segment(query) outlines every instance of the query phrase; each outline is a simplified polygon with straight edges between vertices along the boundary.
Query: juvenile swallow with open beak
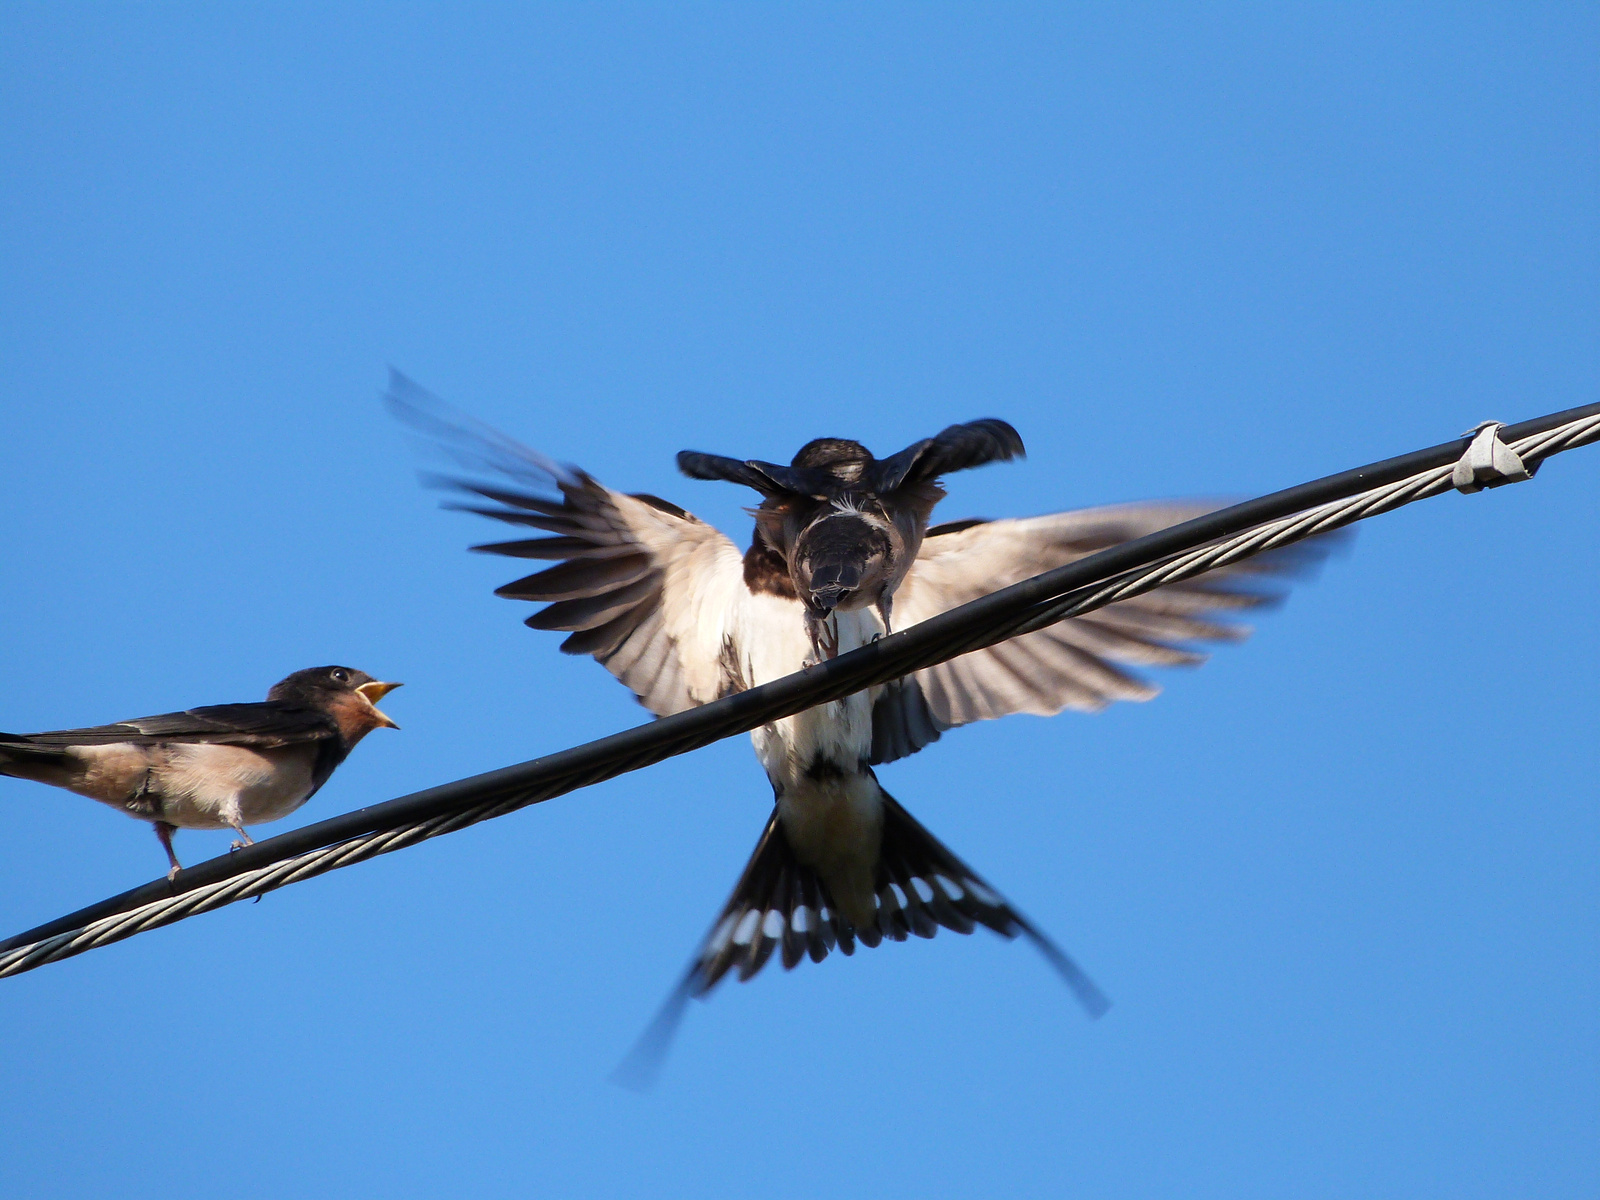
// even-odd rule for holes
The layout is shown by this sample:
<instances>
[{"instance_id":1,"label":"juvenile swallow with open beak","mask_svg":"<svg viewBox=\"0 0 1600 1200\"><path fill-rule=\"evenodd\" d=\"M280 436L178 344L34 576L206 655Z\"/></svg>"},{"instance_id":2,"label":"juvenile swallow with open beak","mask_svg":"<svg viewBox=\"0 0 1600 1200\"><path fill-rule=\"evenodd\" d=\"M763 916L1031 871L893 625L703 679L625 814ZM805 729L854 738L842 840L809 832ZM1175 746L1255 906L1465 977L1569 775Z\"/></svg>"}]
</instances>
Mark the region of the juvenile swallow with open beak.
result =
<instances>
[{"instance_id":1,"label":"juvenile swallow with open beak","mask_svg":"<svg viewBox=\"0 0 1600 1200\"><path fill-rule=\"evenodd\" d=\"M171 839L176 829L234 829L243 845L253 843L244 826L274 821L296 811L319 789L369 731L397 726L375 703L401 684L377 681L365 673L341 665L300 670L272 687L265 702L209 706L96 727L20 735L0 734L0 773L67 789L151 822L170 862L169 880L181 869Z\"/></svg>"},{"instance_id":2,"label":"juvenile swallow with open beak","mask_svg":"<svg viewBox=\"0 0 1600 1200\"><path fill-rule=\"evenodd\" d=\"M491 482L443 480L474 498L451 506L552 535L475 546L478 551L557 564L497 589L502 597L547 603L526 625L570 633L561 650L595 657L659 717L771 681L1049 569L1197 516L1216 505L1171 503L1121 505L1015 520L968 520L928 527L944 474L1024 455L1018 432L997 418L954 425L883 460L848 438L814 439L786 465L684 451L677 464L691 478L739 483L761 496L747 551L676 505L649 494L622 494L451 410L396 372L387 397L391 410ZM1193 642L1240 640L1248 630L1213 619L1217 612L1255 607L1275 598L1268 589L1239 586L1240 577L1292 567L1291 557L1261 558L1117 603L758 728L751 736L776 801L755 851L644 1046L663 1046L687 997L706 995L730 970L747 981L776 953L787 970L802 960L947 929L966 934L980 924L1008 938L1022 933L1042 951L1093 1015L1107 1007L1103 995L1080 969L995 889L916 821L879 783L873 767L915 753L955 726L1014 713L1054 714L1068 708L1094 712L1114 700L1148 700L1158 690L1122 666L1198 664Z\"/></svg>"}]
</instances>

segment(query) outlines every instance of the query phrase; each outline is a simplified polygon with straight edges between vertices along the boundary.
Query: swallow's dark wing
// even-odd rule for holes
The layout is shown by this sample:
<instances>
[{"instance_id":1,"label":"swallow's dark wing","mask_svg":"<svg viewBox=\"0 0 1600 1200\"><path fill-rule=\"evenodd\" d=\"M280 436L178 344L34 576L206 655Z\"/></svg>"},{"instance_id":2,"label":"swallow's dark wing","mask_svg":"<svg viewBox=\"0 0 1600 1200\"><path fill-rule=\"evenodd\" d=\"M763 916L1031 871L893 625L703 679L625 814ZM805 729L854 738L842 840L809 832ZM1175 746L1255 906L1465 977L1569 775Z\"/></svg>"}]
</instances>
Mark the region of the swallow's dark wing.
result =
<instances>
[{"instance_id":1,"label":"swallow's dark wing","mask_svg":"<svg viewBox=\"0 0 1600 1200\"><path fill-rule=\"evenodd\" d=\"M934 437L921 441L872 466L871 490L882 495L906 484L927 482L947 473L1023 456L1025 452L1021 437L1010 424L994 417L950 426Z\"/></svg>"},{"instance_id":2,"label":"swallow's dark wing","mask_svg":"<svg viewBox=\"0 0 1600 1200\"><path fill-rule=\"evenodd\" d=\"M15 740L42 748L103 745L125 743L148 745L163 742L178 742L244 746L265 749L312 742L339 734L333 718L315 709L272 701L200 707L192 710L139 718L110 725L27 735Z\"/></svg>"},{"instance_id":3,"label":"swallow's dark wing","mask_svg":"<svg viewBox=\"0 0 1600 1200\"><path fill-rule=\"evenodd\" d=\"M1262 576L1285 574L1320 556L1326 548L1304 547L1269 555L1142 595L918 672L879 690L875 696L872 762L887 762L915 752L949 728L1014 713L1052 715L1068 708L1093 712L1116 700L1149 700L1160 688L1123 670L1124 666L1198 665L1207 657L1192 648L1193 643L1243 640L1249 627L1215 619L1220 613L1257 607L1280 598L1283 588L1266 582ZM893 599L894 628L901 630L968 601L1095 552L1193 518L1217 507L1213 504L1150 503L1105 507L1016 520L956 524L947 531L930 530L912 567Z\"/></svg>"},{"instance_id":4,"label":"swallow's dark wing","mask_svg":"<svg viewBox=\"0 0 1600 1200\"><path fill-rule=\"evenodd\" d=\"M475 546L477 551L555 564L497 589L497 596L547 603L525 622L532 628L570 632L561 650L596 657L658 717L711 701L728 689L724 651L738 608L748 601L741 554L724 535L677 506L649 495L628 495L609 489L584 472L562 466L485 426L453 412L425 391L396 373L387 398L393 410L491 482L455 478L444 483L488 503L465 503L453 506L550 535Z\"/></svg>"},{"instance_id":5,"label":"swallow's dark wing","mask_svg":"<svg viewBox=\"0 0 1600 1200\"><path fill-rule=\"evenodd\" d=\"M767 497L777 497L789 494L826 499L837 490L839 481L827 472L814 469L790 467L757 460L741 461L722 456L693 451L682 451L676 456L680 472L691 478L702 480L718 480L736 483L752 488Z\"/></svg>"}]
</instances>

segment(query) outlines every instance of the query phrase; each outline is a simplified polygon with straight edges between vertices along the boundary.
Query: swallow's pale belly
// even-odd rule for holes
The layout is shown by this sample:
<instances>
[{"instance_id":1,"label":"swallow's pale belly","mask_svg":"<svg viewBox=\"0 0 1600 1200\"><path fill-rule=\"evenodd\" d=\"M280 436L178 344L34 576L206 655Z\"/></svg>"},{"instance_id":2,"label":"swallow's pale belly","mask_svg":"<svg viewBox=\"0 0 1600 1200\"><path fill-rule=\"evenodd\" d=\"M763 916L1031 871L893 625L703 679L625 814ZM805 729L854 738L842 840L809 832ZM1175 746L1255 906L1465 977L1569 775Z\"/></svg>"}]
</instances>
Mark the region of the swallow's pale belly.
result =
<instances>
[{"instance_id":1,"label":"swallow's pale belly","mask_svg":"<svg viewBox=\"0 0 1600 1200\"><path fill-rule=\"evenodd\" d=\"M73 747L69 753L82 773L64 786L141 818L160 820L183 829L220 829L271 822L297 810L314 790L311 769L315 751L305 746L259 750L246 747L188 743L166 743L147 746L122 745Z\"/></svg>"},{"instance_id":2,"label":"swallow's pale belly","mask_svg":"<svg viewBox=\"0 0 1600 1200\"><path fill-rule=\"evenodd\" d=\"M841 910L857 927L869 924L875 912L874 875L879 854L883 806L880 788L867 766L872 744L872 694L863 691L753 730L753 744L773 786L784 831L798 859L822 875ZM802 622L796 619L793 603L774 602L773 621L763 621L765 637L745 639L745 671L751 685L759 685L803 669L812 648ZM834 614L838 624L838 652L842 654L866 644L885 630L874 609Z\"/></svg>"}]
</instances>

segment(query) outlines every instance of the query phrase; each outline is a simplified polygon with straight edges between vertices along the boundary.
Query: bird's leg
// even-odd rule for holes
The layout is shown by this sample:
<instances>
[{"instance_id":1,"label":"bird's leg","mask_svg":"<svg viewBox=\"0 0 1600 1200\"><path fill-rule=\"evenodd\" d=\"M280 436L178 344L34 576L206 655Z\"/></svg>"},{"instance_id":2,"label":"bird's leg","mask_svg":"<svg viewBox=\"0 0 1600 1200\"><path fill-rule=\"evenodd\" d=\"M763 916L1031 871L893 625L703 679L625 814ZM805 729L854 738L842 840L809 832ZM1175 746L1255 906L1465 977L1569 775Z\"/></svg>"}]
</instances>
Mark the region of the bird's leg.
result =
<instances>
[{"instance_id":1,"label":"bird's leg","mask_svg":"<svg viewBox=\"0 0 1600 1200\"><path fill-rule=\"evenodd\" d=\"M892 632L891 618L892 602L892 594L886 591L880 596L876 606L883 625L883 631L879 634L874 634L872 641L876 641Z\"/></svg>"},{"instance_id":2,"label":"bird's leg","mask_svg":"<svg viewBox=\"0 0 1600 1200\"><path fill-rule=\"evenodd\" d=\"M832 659L838 655L838 638L837 615L831 614L819 621L813 639L814 650L819 650L821 659Z\"/></svg>"},{"instance_id":3,"label":"bird's leg","mask_svg":"<svg viewBox=\"0 0 1600 1200\"><path fill-rule=\"evenodd\" d=\"M254 844L253 840L248 834L240 823L234 823L230 826L239 834L239 839L231 843L230 850L237 850Z\"/></svg>"},{"instance_id":4,"label":"bird's leg","mask_svg":"<svg viewBox=\"0 0 1600 1200\"><path fill-rule=\"evenodd\" d=\"M812 649L811 656L803 663L803 668L808 668L820 662L836 656L838 647L837 621L835 617L829 616L814 618L808 614L806 618L806 626Z\"/></svg>"},{"instance_id":5,"label":"bird's leg","mask_svg":"<svg viewBox=\"0 0 1600 1200\"><path fill-rule=\"evenodd\" d=\"M808 615L805 622L811 649L810 654L803 660L802 669L807 671L822 660L819 632L819 623Z\"/></svg>"},{"instance_id":6,"label":"bird's leg","mask_svg":"<svg viewBox=\"0 0 1600 1200\"><path fill-rule=\"evenodd\" d=\"M155 821L153 826L157 836L166 852L170 865L167 878L171 881L182 868L176 856L173 847L171 838L177 827L164 821Z\"/></svg>"}]
</instances>

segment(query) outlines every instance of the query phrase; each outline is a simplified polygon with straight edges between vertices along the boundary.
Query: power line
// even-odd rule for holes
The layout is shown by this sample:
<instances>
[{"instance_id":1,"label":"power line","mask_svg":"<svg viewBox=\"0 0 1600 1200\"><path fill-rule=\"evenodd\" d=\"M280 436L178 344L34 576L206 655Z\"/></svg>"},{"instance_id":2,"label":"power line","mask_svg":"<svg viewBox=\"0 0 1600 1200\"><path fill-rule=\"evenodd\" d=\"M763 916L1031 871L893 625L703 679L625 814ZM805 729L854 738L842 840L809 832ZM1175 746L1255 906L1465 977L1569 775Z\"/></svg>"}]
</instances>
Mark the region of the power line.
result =
<instances>
[{"instance_id":1,"label":"power line","mask_svg":"<svg viewBox=\"0 0 1600 1200\"><path fill-rule=\"evenodd\" d=\"M307 826L209 860L0 942L0 977L8 976L489 819L646 766L1034 629L1450 490L1453 474L1481 438L1467 437L1279 491L1101 551L946 612L845 655L748 691L538 759L446 784ZM1552 454L1600 440L1600 403L1498 428L1498 437L1531 472Z\"/></svg>"}]
</instances>

